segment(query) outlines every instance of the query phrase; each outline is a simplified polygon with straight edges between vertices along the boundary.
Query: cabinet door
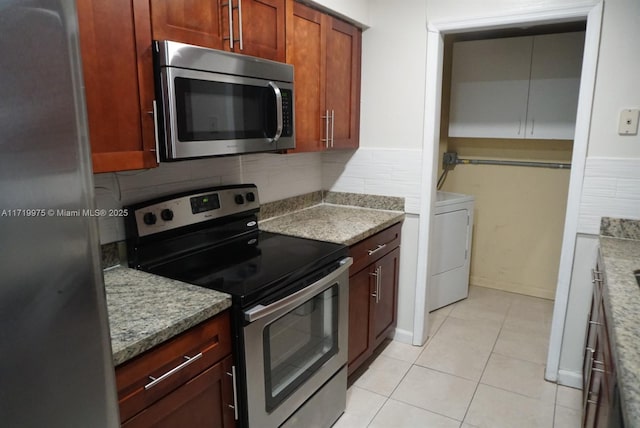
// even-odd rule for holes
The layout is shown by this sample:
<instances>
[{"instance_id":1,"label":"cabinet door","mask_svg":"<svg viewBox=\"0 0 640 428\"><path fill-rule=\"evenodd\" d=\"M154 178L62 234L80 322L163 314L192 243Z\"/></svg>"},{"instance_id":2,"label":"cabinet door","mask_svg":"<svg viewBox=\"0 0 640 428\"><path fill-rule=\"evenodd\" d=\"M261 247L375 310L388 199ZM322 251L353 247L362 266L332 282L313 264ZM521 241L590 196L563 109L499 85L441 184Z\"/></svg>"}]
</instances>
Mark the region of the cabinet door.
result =
<instances>
[{"instance_id":1,"label":"cabinet door","mask_svg":"<svg viewBox=\"0 0 640 428\"><path fill-rule=\"evenodd\" d=\"M80 41L89 129L89 137L92 151L93 169L95 173L155 167L155 141L153 117L153 101L154 95L150 23L148 3L143 0L86 0L77 2Z\"/></svg>"},{"instance_id":2,"label":"cabinet door","mask_svg":"<svg viewBox=\"0 0 640 428\"><path fill-rule=\"evenodd\" d=\"M223 43L220 16L221 12L220 0L151 0L151 20L154 40L168 40L218 49L222 49Z\"/></svg>"},{"instance_id":3,"label":"cabinet door","mask_svg":"<svg viewBox=\"0 0 640 428\"><path fill-rule=\"evenodd\" d=\"M325 113L324 95L325 91L325 70L326 44L324 43L326 28L322 23L324 15L320 12L292 0L287 1L287 39L286 62L294 65L295 97L295 129L296 147L295 152L319 151L323 149L322 138L326 138L326 123L323 117Z\"/></svg>"},{"instance_id":4,"label":"cabinet door","mask_svg":"<svg viewBox=\"0 0 640 428\"><path fill-rule=\"evenodd\" d=\"M285 62L285 0L237 0L241 2L242 12L242 29L243 49L240 51L239 44L233 48L236 52L268 59ZM234 20L234 24L240 22L239 17ZM239 33L240 28L236 29L233 31Z\"/></svg>"},{"instance_id":5,"label":"cabinet door","mask_svg":"<svg viewBox=\"0 0 640 428\"><path fill-rule=\"evenodd\" d=\"M327 53L326 64L326 107L331 113L330 133L332 138L330 148L357 148L359 144L360 92L361 32L357 27L331 17L327 30L326 49Z\"/></svg>"},{"instance_id":6,"label":"cabinet door","mask_svg":"<svg viewBox=\"0 0 640 428\"><path fill-rule=\"evenodd\" d=\"M372 295L372 282L371 269L364 269L349 278L349 309L348 364L349 367L348 372L350 374L365 360L371 355L372 348L371 345L372 333L371 329L372 319L372 302L374 298Z\"/></svg>"},{"instance_id":7,"label":"cabinet door","mask_svg":"<svg viewBox=\"0 0 640 428\"><path fill-rule=\"evenodd\" d=\"M153 427L157 428L184 427L231 427L235 425L233 409L229 405L233 405L233 397L228 397L227 375L224 368L225 364L230 365L230 356L208 369L165 397L122 424L122 427L131 428L137 427L144 428Z\"/></svg>"},{"instance_id":8,"label":"cabinet door","mask_svg":"<svg viewBox=\"0 0 640 428\"><path fill-rule=\"evenodd\" d=\"M510 38L469 41L454 43L452 70L449 133L450 137L507 138L523 138L526 118L532 46L533 37L515 37Z\"/></svg>"},{"instance_id":9,"label":"cabinet door","mask_svg":"<svg viewBox=\"0 0 640 428\"><path fill-rule=\"evenodd\" d=\"M376 262L377 273L379 284L377 290L377 297L373 312L374 319L373 326L373 346L376 347L383 342L390 330L395 327L397 319L397 295L399 268L399 259L400 249L397 248Z\"/></svg>"},{"instance_id":10,"label":"cabinet door","mask_svg":"<svg viewBox=\"0 0 640 428\"><path fill-rule=\"evenodd\" d=\"M574 139L574 134L579 90L584 44L584 32L567 33L536 36L533 39L533 49L526 132L526 138L547 139Z\"/></svg>"}]
</instances>

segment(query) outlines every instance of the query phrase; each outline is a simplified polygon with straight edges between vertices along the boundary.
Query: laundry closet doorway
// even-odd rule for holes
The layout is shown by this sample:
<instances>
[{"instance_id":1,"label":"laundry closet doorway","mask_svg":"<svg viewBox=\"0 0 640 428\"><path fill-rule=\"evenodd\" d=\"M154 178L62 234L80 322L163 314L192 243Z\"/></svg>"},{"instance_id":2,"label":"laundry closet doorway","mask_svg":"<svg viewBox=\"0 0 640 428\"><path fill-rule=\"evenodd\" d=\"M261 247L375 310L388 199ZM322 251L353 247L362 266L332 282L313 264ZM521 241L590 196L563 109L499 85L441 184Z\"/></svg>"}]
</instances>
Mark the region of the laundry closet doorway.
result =
<instances>
[{"instance_id":1,"label":"laundry closet doorway","mask_svg":"<svg viewBox=\"0 0 640 428\"><path fill-rule=\"evenodd\" d=\"M425 101L425 112L422 191L418 256L420 260L427 260L417 270L416 308L414 322L414 345L427 339L428 323L427 309L428 304L427 275L430 269L429 262L430 252L435 250L429 246L436 193L435 184L437 180L441 136L440 132L444 51L444 35L451 34L538 25L553 24L586 20L585 51L580 85L574 143L571 158L571 168L558 276L548 358L545 376L548 380L556 381L567 305L578 220L578 215L588 140L597 61L603 3L563 8L542 8L520 14L472 19L464 21L428 23Z\"/></svg>"},{"instance_id":2,"label":"laundry closet doorway","mask_svg":"<svg viewBox=\"0 0 640 428\"><path fill-rule=\"evenodd\" d=\"M570 171L584 40L585 21L568 23L452 34L444 36L444 52L439 159L446 153L458 162L439 163L440 190L471 195L475 198L470 284L554 300L558 273L570 176Z\"/></svg>"}]
</instances>

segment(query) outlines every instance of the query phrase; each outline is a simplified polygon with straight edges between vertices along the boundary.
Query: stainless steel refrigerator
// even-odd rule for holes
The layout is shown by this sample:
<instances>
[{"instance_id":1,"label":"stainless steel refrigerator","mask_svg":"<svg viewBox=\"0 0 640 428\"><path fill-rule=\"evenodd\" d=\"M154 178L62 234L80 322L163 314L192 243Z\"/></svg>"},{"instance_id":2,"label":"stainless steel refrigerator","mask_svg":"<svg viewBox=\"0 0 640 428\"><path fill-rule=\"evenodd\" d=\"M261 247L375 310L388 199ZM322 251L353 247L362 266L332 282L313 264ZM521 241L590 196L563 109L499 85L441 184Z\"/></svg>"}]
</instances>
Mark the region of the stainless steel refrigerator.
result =
<instances>
[{"instance_id":1,"label":"stainless steel refrigerator","mask_svg":"<svg viewBox=\"0 0 640 428\"><path fill-rule=\"evenodd\" d=\"M99 243L96 218L83 215L69 216L64 213L94 207L94 195L78 43L77 19L74 0L0 0L0 425L6 427L118 427L118 413L103 281L99 257Z\"/></svg>"}]
</instances>

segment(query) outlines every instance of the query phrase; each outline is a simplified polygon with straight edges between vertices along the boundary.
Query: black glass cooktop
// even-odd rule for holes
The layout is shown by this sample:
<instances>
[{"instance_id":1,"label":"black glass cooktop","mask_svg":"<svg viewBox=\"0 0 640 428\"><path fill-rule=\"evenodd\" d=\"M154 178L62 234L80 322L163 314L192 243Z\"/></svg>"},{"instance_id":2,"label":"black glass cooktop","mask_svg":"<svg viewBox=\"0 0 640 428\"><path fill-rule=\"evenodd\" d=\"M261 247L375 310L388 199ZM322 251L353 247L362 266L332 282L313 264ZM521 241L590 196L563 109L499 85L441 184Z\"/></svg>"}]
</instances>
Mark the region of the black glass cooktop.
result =
<instances>
[{"instance_id":1,"label":"black glass cooktop","mask_svg":"<svg viewBox=\"0 0 640 428\"><path fill-rule=\"evenodd\" d=\"M222 245L206 249L160 264L142 269L155 274L231 294L235 304L245 307L257 303L267 304L315 281L337 267L337 262L348 256L348 248L343 245L259 231L253 233L245 234Z\"/></svg>"}]
</instances>

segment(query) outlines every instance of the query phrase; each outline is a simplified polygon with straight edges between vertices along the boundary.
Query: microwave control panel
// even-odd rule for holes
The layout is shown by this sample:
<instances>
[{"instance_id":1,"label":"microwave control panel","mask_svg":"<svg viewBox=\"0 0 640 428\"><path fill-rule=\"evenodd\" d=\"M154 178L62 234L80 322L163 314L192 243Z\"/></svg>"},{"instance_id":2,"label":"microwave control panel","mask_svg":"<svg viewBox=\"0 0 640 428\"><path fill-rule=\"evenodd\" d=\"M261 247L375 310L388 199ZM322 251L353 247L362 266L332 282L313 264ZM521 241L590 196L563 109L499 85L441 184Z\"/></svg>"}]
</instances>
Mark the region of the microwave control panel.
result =
<instances>
[{"instance_id":1,"label":"microwave control panel","mask_svg":"<svg viewBox=\"0 0 640 428\"><path fill-rule=\"evenodd\" d=\"M283 125L282 136L289 137L293 136L293 111L292 94L292 90L288 89L281 89L282 102L283 118Z\"/></svg>"}]
</instances>

